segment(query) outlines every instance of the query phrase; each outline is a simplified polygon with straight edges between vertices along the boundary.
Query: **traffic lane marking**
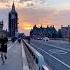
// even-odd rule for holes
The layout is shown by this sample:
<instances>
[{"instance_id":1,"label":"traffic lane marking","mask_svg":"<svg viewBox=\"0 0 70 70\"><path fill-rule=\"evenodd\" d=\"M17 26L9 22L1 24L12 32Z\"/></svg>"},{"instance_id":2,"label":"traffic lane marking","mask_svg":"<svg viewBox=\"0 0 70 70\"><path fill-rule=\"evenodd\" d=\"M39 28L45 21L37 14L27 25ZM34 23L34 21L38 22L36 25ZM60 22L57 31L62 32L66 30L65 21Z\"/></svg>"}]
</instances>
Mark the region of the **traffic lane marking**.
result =
<instances>
[{"instance_id":1,"label":"traffic lane marking","mask_svg":"<svg viewBox=\"0 0 70 70\"><path fill-rule=\"evenodd\" d=\"M55 55L56 54L51 52L48 50L54 49L52 50L56 49L60 51L61 52L56 53L59 54L55 56L59 56L58 55L61 57L62 57L66 56L67 53L68 55L69 51L65 51L61 49L54 47L44 45L46 44L38 43L37 41L35 42L31 42L34 44L40 47L44 50L50 53L51 54ZM61 56L61 55L62 55L63 56Z\"/></svg>"},{"instance_id":2,"label":"traffic lane marking","mask_svg":"<svg viewBox=\"0 0 70 70\"><path fill-rule=\"evenodd\" d=\"M69 52L66 54L57 54L59 55L51 53L49 50L52 49L57 49L54 47L47 46L46 48L46 45L36 42L32 43L35 45L36 45L41 48L45 51L46 51L56 57L70 65L69 61L70 61L68 58L69 58ZM58 49L59 51L59 48ZM67 52L67 51L66 50L66 52ZM68 60L68 61L67 62L67 60Z\"/></svg>"},{"instance_id":3,"label":"traffic lane marking","mask_svg":"<svg viewBox=\"0 0 70 70\"><path fill-rule=\"evenodd\" d=\"M45 43L44 44L57 48L68 51L70 51L69 49L63 48L62 49L59 45L58 47L54 45L50 44L46 43L48 44Z\"/></svg>"},{"instance_id":4,"label":"traffic lane marking","mask_svg":"<svg viewBox=\"0 0 70 70\"><path fill-rule=\"evenodd\" d=\"M69 65L57 58L51 54L50 54L42 49L37 47L36 48L42 51L48 55L56 60L65 66L70 69L70 65ZM32 43L32 45L33 45L33 44ZM35 45L34 44L34 46L35 46Z\"/></svg>"},{"instance_id":5,"label":"traffic lane marking","mask_svg":"<svg viewBox=\"0 0 70 70\"><path fill-rule=\"evenodd\" d=\"M64 51L66 52L64 53L70 52L68 50L64 49L63 49L56 47L49 45L43 43L41 42L35 41L31 43L36 43L37 45L37 43L41 45L41 48L43 44L43 46L47 51L52 49L58 49ZM48 49L49 50L47 50L47 49Z\"/></svg>"},{"instance_id":6,"label":"traffic lane marking","mask_svg":"<svg viewBox=\"0 0 70 70\"><path fill-rule=\"evenodd\" d=\"M67 50L67 51L70 51L69 49L70 49L69 45L70 46L70 43L67 44L67 43L61 43L61 42L59 43L59 42L56 43L56 40L54 44L54 41L51 42L51 44L48 44L48 42L46 42L48 45L50 45L50 46L54 46L54 47L60 48L60 49ZM53 43L54 45L52 45ZM56 45L59 44L59 45ZM63 48L62 48L63 45ZM49 42L50 43L50 42ZM60 45L61 44L61 45ZM64 44L65 44L65 45ZM64 46L65 46L65 47ZM67 47L66 47L67 46ZM67 49L68 48L68 49Z\"/></svg>"},{"instance_id":7,"label":"traffic lane marking","mask_svg":"<svg viewBox=\"0 0 70 70\"><path fill-rule=\"evenodd\" d=\"M69 49L67 49L55 46L56 45L46 44L47 45L57 48L62 50L69 51L70 51Z\"/></svg>"},{"instance_id":8,"label":"traffic lane marking","mask_svg":"<svg viewBox=\"0 0 70 70\"><path fill-rule=\"evenodd\" d=\"M70 65L70 59L69 59L70 58L70 55L69 54L70 54L70 51L63 50L63 51L67 52L67 54L59 54L57 55L57 54L53 54L48 51L50 46L47 46L47 47L43 46L43 48L40 46L44 51L47 51L47 52L60 59L60 60L68 64L68 65ZM52 47L53 50L55 48L56 49L56 47ZM59 48L57 48L59 50ZM40 44L41 45L41 44ZM44 44L43 45L44 45ZM45 48L44 48L45 47ZM62 49L61 50L62 50Z\"/></svg>"},{"instance_id":9,"label":"traffic lane marking","mask_svg":"<svg viewBox=\"0 0 70 70\"><path fill-rule=\"evenodd\" d=\"M54 53L53 55L51 52L52 55L64 62L69 65L70 65L70 52L66 53L68 54L58 54Z\"/></svg>"},{"instance_id":10,"label":"traffic lane marking","mask_svg":"<svg viewBox=\"0 0 70 70\"><path fill-rule=\"evenodd\" d=\"M69 49L58 47L54 45L53 45L46 43L48 44L44 43L46 42L36 41L47 46L51 46L65 51L70 51Z\"/></svg>"},{"instance_id":11,"label":"traffic lane marking","mask_svg":"<svg viewBox=\"0 0 70 70\"><path fill-rule=\"evenodd\" d=\"M65 51L66 54L63 53L59 53L59 54L53 54L52 52L49 51L50 49L56 49L56 47L50 47L50 46L47 46L47 47L45 45L43 46L43 45L41 45L41 43L39 43L39 45L37 45L38 44L38 42L35 43L35 45L39 46L41 48L54 56L67 63L68 64L70 65L70 62L69 63L70 59L69 59L70 57L69 57L69 53L70 53L69 51ZM59 48L57 48L58 50L61 50ZM64 51L63 49L62 51ZM51 48L49 49L49 48ZM39 45L40 45L40 46Z\"/></svg>"},{"instance_id":12,"label":"traffic lane marking","mask_svg":"<svg viewBox=\"0 0 70 70\"><path fill-rule=\"evenodd\" d=\"M66 44L70 44L68 41L64 41L58 40L49 40L49 42L56 43Z\"/></svg>"},{"instance_id":13,"label":"traffic lane marking","mask_svg":"<svg viewBox=\"0 0 70 70\"><path fill-rule=\"evenodd\" d=\"M68 52L62 50L56 49L50 49L49 51L53 54L67 54Z\"/></svg>"}]
</instances>

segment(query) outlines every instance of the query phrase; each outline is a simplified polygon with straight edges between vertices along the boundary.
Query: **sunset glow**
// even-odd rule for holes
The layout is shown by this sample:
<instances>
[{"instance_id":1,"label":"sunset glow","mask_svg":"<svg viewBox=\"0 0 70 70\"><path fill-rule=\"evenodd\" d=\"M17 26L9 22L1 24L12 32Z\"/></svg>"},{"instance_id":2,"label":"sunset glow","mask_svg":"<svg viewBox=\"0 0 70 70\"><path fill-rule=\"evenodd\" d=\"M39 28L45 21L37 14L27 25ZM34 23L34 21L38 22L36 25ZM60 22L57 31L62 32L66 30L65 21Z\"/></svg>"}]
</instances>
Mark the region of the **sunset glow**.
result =
<instances>
[{"instance_id":1,"label":"sunset glow","mask_svg":"<svg viewBox=\"0 0 70 70\"><path fill-rule=\"evenodd\" d=\"M34 26L30 24L32 23L25 22L24 23L20 23L19 25L20 29L25 30L31 30L33 27Z\"/></svg>"},{"instance_id":2,"label":"sunset glow","mask_svg":"<svg viewBox=\"0 0 70 70\"><path fill-rule=\"evenodd\" d=\"M70 0L4 0L0 0L0 17L1 15L0 20L4 19L2 20L4 20L4 25L5 23L4 28L5 29L7 29L6 26L9 27L7 26L8 24L8 14L11 9L13 2L14 1L15 7L18 14L19 20L18 19L19 27L20 31L25 32L25 33L27 32L23 30L25 30L30 31L36 23L37 27L40 27L41 25L46 28L48 24L48 26L54 25L58 30L61 26L61 25L65 25L63 26L68 25L70 24Z\"/></svg>"}]
</instances>

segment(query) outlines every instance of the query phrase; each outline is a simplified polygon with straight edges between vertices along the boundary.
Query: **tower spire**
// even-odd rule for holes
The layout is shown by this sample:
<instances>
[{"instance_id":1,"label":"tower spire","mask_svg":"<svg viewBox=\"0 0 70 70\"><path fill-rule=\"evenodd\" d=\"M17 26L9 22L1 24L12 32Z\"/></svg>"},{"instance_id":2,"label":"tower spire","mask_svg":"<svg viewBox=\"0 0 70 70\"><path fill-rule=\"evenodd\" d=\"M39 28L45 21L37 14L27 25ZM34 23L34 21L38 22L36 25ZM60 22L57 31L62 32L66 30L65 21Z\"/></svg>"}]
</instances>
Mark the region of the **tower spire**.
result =
<instances>
[{"instance_id":1,"label":"tower spire","mask_svg":"<svg viewBox=\"0 0 70 70\"><path fill-rule=\"evenodd\" d=\"M15 10L15 6L13 1L12 10Z\"/></svg>"}]
</instances>

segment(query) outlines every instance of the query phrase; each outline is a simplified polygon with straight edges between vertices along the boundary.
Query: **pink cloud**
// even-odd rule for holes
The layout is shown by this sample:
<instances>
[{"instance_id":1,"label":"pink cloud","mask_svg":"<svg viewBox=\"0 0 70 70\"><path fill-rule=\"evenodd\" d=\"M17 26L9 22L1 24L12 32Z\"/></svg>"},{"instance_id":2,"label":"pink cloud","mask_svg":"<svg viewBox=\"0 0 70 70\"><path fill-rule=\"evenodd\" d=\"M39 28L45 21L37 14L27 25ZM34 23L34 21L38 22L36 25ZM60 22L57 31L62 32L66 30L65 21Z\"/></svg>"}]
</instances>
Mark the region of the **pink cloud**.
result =
<instances>
[{"instance_id":1,"label":"pink cloud","mask_svg":"<svg viewBox=\"0 0 70 70\"><path fill-rule=\"evenodd\" d=\"M34 9L28 8L25 8L17 10L19 17L19 24L23 23L24 25L24 22L30 22L28 23L33 25L38 24L43 24L48 25L46 24L50 25L54 25L57 27L55 28L60 28L61 25L69 25L70 23L70 10L66 10L60 11L59 12L55 10L51 10L45 9L47 10L39 9ZM0 9L0 20L3 19L4 21L4 28L5 30L8 25L8 14L10 10L11 9ZM26 31L23 32L28 33Z\"/></svg>"}]
</instances>

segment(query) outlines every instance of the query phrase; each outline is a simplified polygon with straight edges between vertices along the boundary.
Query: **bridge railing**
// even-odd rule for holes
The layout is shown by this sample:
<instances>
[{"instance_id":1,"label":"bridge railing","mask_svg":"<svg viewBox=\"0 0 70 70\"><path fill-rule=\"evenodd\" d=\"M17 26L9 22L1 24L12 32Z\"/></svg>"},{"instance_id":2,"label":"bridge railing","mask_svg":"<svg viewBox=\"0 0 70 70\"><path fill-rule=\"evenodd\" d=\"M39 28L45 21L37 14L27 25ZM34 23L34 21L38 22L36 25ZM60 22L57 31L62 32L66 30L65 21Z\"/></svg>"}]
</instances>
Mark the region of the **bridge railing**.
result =
<instances>
[{"instance_id":1,"label":"bridge railing","mask_svg":"<svg viewBox=\"0 0 70 70\"><path fill-rule=\"evenodd\" d=\"M49 70L49 68L47 67L43 57L40 53L29 44L24 40L23 41L24 43L28 49L30 53L33 57L33 58L38 66L39 68L39 70Z\"/></svg>"}]
</instances>

